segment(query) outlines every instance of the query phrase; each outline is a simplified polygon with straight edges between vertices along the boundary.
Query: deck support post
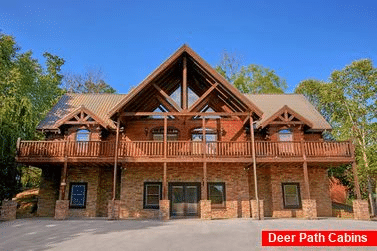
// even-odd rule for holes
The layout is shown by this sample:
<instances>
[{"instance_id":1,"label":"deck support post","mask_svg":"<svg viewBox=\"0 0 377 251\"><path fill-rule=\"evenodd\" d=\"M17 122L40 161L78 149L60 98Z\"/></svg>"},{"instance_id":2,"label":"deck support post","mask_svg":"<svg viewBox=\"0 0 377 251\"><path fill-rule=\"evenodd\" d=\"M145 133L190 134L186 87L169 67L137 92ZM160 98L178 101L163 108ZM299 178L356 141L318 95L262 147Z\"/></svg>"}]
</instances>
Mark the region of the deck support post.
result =
<instances>
[{"instance_id":1,"label":"deck support post","mask_svg":"<svg viewBox=\"0 0 377 251\"><path fill-rule=\"evenodd\" d=\"M116 138L114 160L114 166L113 183L112 200L113 201L115 201L116 197L116 191L117 173L118 155L118 149L119 139L120 121L120 117L119 115L117 121Z\"/></svg>"},{"instance_id":2,"label":"deck support post","mask_svg":"<svg viewBox=\"0 0 377 251\"><path fill-rule=\"evenodd\" d=\"M207 169L206 150L206 129L205 122L205 118L203 115L202 120L202 145L203 163L203 188L204 200L208 200L208 193L207 176Z\"/></svg>"},{"instance_id":3,"label":"deck support post","mask_svg":"<svg viewBox=\"0 0 377 251\"><path fill-rule=\"evenodd\" d=\"M67 178L68 170L68 159L67 155L68 151L68 142L67 139L64 143L64 162L62 171L61 176L61 181L59 195L59 200L64 200L65 198L65 194Z\"/></svg>"},{"instance_id":4,"label":"deck support post","mask_svg":"<svg viewBox=\"0 0 377 251\"><path fill-rule=\"evenodd\" d=\"M166 160L167 156L167 116L164 116L164 133L163 137L164 149L164 157Z\"/></svg>"},{"instance_id":5,"label":"deck support post","mask_svg":"<svg viewBox=\"0 0 377 251\"><path fill-rule=\"evenodd\" d=\"M253 169L255 196L256 204L257 204L255 208L256 208L256 214L255 214L258 220L260 220L264 217L261 218L260 213L260 205L258 193L257 176L256 156L255 151L254 130L252 114L251 113L249 114L250 120L250 133L251 141L252 155Z\"/></svg>"},{"instance_id":6,"label":"deck support post","mask_svg":"<svg viewBox=\"0 0 377 251\"><path fill-rule=\"evenodd\" d=\"M304 162L303 163L303 169L304 179L305 191L307 195L307 199L311 200L310 192L309 177L308 172L307 161L305 149L304 142L302 138L301 141L301 150Z\"/></svg>"},{"instance_id":7,"label":"deck support post","mask_svg":"<svg viewBox=\"0 0 377 251\"><path fill-rule=\"evenodd\" d=\"M352 169L354 178L354 185L357 199L360 200L362 199L361 196L360 188L359 183L358 177L357 168L355 157L355 149L354 145L352 141L349 141L351 154L351 158L353 159L352 165Z\"/></svg>"},{"instance_id":8,"label":"deck support post","mask_svg":"<svg viewBox=\"0 0 377 251\"><path fill-rule=\"evenodd\" d=\"M162 195L163 200L168 200L168 194L167 177L167 164L165 161L163 164L163 176L162 193L163 197Z\"/></svg>"}]
</instances>

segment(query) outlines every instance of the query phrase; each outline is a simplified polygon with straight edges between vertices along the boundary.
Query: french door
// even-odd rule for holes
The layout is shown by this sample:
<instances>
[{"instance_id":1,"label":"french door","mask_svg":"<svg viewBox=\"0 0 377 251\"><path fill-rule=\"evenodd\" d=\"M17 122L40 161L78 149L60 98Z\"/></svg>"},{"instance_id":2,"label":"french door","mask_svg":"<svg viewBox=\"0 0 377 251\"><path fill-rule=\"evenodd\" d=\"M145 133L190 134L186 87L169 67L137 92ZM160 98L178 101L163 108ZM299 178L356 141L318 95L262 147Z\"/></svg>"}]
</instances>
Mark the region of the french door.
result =
<instances>
[{"instance_id":1,"label":"french door","mask_svg":"<svg viewBox=\"0 0 377 251\"><path fill-rule=\"evenodd\" d=\"M171 202L171 216L198 216L198 207L200 199L200 183L196 183L192 182L188 183L179 182L175 183L169 183L169 198Z\"/></svg>"}]
</instances>

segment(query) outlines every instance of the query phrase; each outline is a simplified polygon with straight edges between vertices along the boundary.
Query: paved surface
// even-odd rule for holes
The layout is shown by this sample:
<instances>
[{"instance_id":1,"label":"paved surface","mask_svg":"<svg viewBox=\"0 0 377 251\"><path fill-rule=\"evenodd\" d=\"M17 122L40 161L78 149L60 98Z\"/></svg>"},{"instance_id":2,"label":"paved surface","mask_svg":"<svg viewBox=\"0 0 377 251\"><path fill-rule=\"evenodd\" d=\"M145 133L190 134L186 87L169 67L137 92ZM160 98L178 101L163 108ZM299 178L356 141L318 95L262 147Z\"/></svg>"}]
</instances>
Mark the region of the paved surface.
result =
<instances>
[{"instance_id":1,"label":"paved surface","mask_svg":"<svg viewBox=\"0 0 377 251\"><path fill-rule=\"evenodd\" d=\"M20 219L13 221L0 223L0 250L81 250L102 250L106 251L121 250L162 250L166 251L175 250L202 250L206 251L217 250L321 250L377 250L377 247L357 248L343 247L291 248L261 247L261 230L311 230L377 230L377 221L364 221L325 219L310 221L294 219L279 219L259 221L248 219L237 219L204 221L197 219L173 220L166 222L154 220L132 220L110 221L104 219L88 220L76 220L56 221L51 219L35 218L33 219Z\"/></svg>"}]
</instances>

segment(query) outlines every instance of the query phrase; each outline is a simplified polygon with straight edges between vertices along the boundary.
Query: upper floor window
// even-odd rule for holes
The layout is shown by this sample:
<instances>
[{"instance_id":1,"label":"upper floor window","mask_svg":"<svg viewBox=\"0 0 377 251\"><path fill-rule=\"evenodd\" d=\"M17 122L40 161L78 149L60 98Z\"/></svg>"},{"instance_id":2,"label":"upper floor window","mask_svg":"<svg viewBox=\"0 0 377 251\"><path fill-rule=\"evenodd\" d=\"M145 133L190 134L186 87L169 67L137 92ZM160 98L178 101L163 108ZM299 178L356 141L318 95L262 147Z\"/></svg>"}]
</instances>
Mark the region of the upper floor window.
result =
<instances>
[{"instance_id":1,"label":"upper floor window","mask_svg":"<svg viewBox=\"0 0 377 251\"><path fill-rule=\"evenodd\" d=\"M217 141L217 131L213 129L209 128L206 128L205 131L206 137L206 142L213 142ZM195 128L197 129L193 129L191 135L191 139L194 141L203 141L203 128Z\"/></svg>"},{"instance_id":2,"label":"upper floor window","mask_svg":"<svg viewBox=\"0 0 377 251\"><path fill-rule=\"evenodd\" d=\"M164 128L162 127L158 127L160 128L156 128L152 129L152 136L153 140L158 141L163 141L164 139ZM167 130L167 141L174 141L178 140L178 129L177 129L173 127L168 127Z\"/></svg>"},{"instance_id":3,"label":"upper floor window","mask_svg":"<svg viewBox=\"0 0 377 251\"><path fill-rule=\"evenodd\" d=\"M76 134L76 141L80 141L81 142L85 141L89 141L90 131L86 129L79 129Z\"/></svg>"},{"instance_id":4,"label":"upper floor window","mask_svg":"<svg viewBox=\"0 0 377 251\"><path fill-rule=\"evenodd\" d=\"M279 131L279 140L282 141L293 141L293 134L291 130L289 129L284 129Z\"/></svg>"}]
</instances>

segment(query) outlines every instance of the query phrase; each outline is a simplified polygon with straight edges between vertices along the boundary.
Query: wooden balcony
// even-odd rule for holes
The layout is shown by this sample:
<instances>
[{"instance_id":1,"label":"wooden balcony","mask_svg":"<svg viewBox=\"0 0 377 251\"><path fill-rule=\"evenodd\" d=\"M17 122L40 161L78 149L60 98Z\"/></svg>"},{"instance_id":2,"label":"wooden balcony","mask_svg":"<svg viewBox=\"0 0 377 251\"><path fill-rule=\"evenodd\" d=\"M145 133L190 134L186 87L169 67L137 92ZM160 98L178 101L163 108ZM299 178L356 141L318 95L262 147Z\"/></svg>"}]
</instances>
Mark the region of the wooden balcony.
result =
<instances>
[{"instance_id":1,"label":"wooden balcony","mask_svg":"<svg viewBox=\"0 0 377 251\"><path fill-rule=\"evenodd\" d=\"M209 162L252 162L252 146L250 141L214 142L207 142L204 144L199 141L175 141L167 142L165 150L164 142L156 141L120 141L118 148L118 157L120 162L199 162L205 160ZM90 141L86 142L62 141L20 141L18 146L17 155L17 162L29 164L34 163L62 162L66 160L72 162L104 162L113 163L115 155L115 141ZM308 162L339 162L348 163L353 161L352 146L350 142L315 142L311 141L303 142L279 142L255 141L255 149L257 162L298 162L303 161L305 157Z\"/></svg>"}]
</instances>

